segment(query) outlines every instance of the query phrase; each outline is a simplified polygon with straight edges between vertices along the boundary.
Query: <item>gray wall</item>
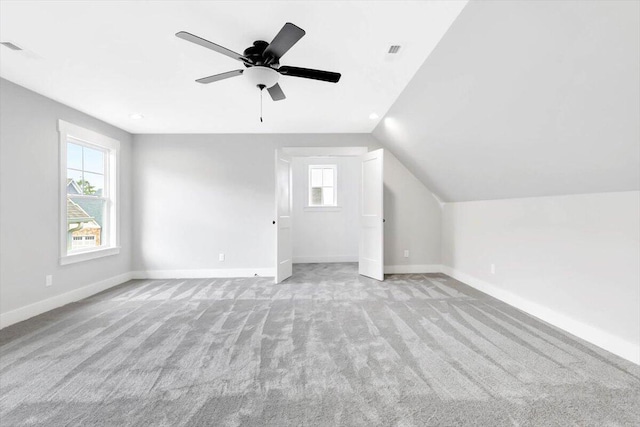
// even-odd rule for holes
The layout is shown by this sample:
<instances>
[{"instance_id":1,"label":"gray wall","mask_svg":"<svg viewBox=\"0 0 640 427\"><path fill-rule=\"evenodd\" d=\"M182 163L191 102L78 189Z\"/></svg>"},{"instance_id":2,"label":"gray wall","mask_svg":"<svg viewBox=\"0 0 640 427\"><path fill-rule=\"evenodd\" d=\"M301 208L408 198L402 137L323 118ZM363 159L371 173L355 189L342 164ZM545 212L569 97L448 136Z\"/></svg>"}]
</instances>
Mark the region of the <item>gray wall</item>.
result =
<instances>
[{"instance_id":1,"label":"gray wall","mask_svg":"<svg viewBox=\"0 0 640 427\"><path fill-rule=\"evenodd\" d=\"M131 271L131 200L130 181L131 135L119 129L14 84L0 78L0 313L5 313ZM121 141L120 177L121 181L120 207L121 211L121 254L64 266L59 266L59 136L57 128L59 119L90 129ZM45 288L45 275L53 275L53 286Z\"/></svg>"},{"instance_id":2,"label":"gray wall","mask_svg":"<svg viewBox=\"0 0 640 427\"><path fill-rule=\"evenodd\" d=\"M274 268L274 191L275 187L274 148L279 147L365 146L371 149L379 148L378 142L368 134L317 134L221 135L135 135L133 144L134 228L134 271L174 270L243 269ZM430 192L390 154L385 167L385 209L388 213L385 227L385 265L412 265L440 264L440 208ZM402 249L411 250L411 258L402 258ZM225 262L218 262L218 253L226 253Z\"/></svg>"},{"instance_id":3,"label":"gray wall","mask_svg":"<svg viewBox=\"0 0 640 427\"><path fill-rule=\"evenodd\" d=\"M0 83L0 315L38 303L37 307L19 313L15 318L48 309L70 301L82 288L139 270L178 270L232 268L272 268L273 262L274 148L282 146L362 146L379 149L379 143L369 135L133 135L2 79ZM120 254L64 266L59 266L59 164L59 144L57 126L59 118L121 141L120 175L121 185ZM440 211L429 192L401 165L389 155L388 179L385 183L387 218L387 236L388 264L439 264ZM423 206L434 208L421 215L403 213L400 206ZM216 256L220 251L228 255L225 263L219 263ZM411 259L402 258L400 248L411 250ZM53 286L45 287L45 275L53 275Z\"/></svg>"},{"instance_id":4,"label":"gray wall","mask_svg":"<svg viewBox=\"0 0 640 427\"><path fill-rule=\"evenodd\" d=\"M417 266L416 272L425 271L419 266L439 266L441 262L441 218L442 212L440 204L434 196L392 153L386 150L384 161L384 215L386 220L384 232L385 266L403 266L412 265ZM404 258L403 253L405 249L410 250L410 258ZM387 272L402 272L407 271L402 269L393 269Z\"/></svg>"},{"instance_id":5,"label":"gray wall","mask_svg":"<svg viewBox=\"0 0 640 427\"><path fill-rule=\"evenodd\" d=\"M472 284L479 280L510 303L522 303L526 311L537 311L534 307L543 307L547 314L534 312L534 315L550 316L548 320L603 347L615 352L634 351L636 364L640 361L640 198L640 192L627 192L486 201L451 203L445 205L443 220L443 264L454 269ZM491 273L490 264L495 264L495 274Z\"/></svg>"}]
</instances>

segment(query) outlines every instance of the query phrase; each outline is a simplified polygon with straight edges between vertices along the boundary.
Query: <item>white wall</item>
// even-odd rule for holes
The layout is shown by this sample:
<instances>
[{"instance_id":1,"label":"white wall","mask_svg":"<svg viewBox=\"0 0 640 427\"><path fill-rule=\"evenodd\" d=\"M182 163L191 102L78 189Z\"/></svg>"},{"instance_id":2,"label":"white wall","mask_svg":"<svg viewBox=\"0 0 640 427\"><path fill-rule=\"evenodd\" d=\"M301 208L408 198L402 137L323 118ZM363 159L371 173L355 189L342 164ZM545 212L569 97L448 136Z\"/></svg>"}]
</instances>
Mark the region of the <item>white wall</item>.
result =
<instances>
[{"instance_id":1,"label":"white wall","mask_svg":"<svg viewBox=\"0 0 640 427\"><path fill-rule=\"evenodd\" d=\"M449 267L446 272L455 277L549 322L630 360L640 363L640 192L627 192L454 203L445 205L443 220L443 264ZM495 275L491 274L490 266L495 263Z\"/></svg>"},{"instance_id":2,"label":"white wall","mask_svg":"<svg viewBox=\"0 0 640 427\"><path fill-rule=\"evenodd\" d=\"M359 194L361 162L358 156L350 157L294 157L292 164L293 186L293 263L316 262L357 262L358 258L359 234ZM337 165L337 182L338 208L308 208L308 165L332 164Z\"/></svg>"},{"instance_id":3,"label":"white wall","mask_svg":"<svg viewBox=\"0 0 640 427\"><path fill-rule=\"evenodd\" d=\"M112 126L0 78L0 312L3 325L55 307L74 298L86 296L85 286L98 283L104 286L122 281L131 269L131 202L130 181L131 135ZM121 211L121 254L64 266L59 266L59 136L57 128L59 118L121 141L120 171L121 183L120 207ZM53 286L45 288L45 275L53 275Z\"/></svg>"},{"instance_id":4,"label":"white wall","mask_svg":"<svg viewBox=\"0 0 640 427\"><path fill-rule=\"evenodd\" d=\"M350 147L363 146L372 149L379 148L378 142L368 134L309 134L221 135L135 135L133 144L134 240L134 271L151 272L155 277L254 274L271 274L274 263L274 153L275 147ZM440 210L432 195L390 154L385 169L385 207L389 213L385 227L386 250L385 265L439 265ZM401 257L403 248L412 250L410 259ZM225 253L225 262L218 261L218 253ZM422 209L420 211L403 212L409 209Z\"/></svg>"}]
</instances>

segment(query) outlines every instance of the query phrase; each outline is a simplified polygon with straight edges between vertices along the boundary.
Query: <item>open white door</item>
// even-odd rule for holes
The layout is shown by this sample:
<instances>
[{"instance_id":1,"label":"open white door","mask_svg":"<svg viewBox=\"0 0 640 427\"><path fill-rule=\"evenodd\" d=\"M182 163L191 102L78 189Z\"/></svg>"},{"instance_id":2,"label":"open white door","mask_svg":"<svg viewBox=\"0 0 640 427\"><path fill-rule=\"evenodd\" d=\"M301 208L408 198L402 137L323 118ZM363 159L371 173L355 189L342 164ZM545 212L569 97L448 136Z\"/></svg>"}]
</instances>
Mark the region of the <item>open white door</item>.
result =
<instances>
[{"instance_id":1,"label":"open white door","mask_svg":"<svg viewBox=\"0 0 640 427\"><path fill-rule=\"evenodd\" d=\"M276 178L276 255L276 264L275 283L279 283L292 275L292 193L291 189L292 185L292 180L291 157L287 155L280 150L276 150L275 164Z\"/></svg>"},{"instance_id":2,"label":"open white door","mask_svg":"<svg viewBox=\"0 0 640 427\"><path fill-rule=\"evenodd\" d=\"M365 154L361 157L362 165L360 204L360 233L359 256L359 274L379 280L384 280L384 263L383 194L383 176L384 154L383 148Z\"/></svg>"}]
</instances>

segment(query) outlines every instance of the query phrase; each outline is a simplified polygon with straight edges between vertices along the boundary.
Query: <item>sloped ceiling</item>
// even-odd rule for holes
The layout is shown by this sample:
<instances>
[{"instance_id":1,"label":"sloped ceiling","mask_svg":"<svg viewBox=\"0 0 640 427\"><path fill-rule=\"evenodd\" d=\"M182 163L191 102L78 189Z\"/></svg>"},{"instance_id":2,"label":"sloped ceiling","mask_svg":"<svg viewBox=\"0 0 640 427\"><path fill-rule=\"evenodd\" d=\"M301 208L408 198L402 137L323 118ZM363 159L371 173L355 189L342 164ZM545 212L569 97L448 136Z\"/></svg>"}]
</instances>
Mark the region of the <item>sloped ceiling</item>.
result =
<instances>
[{"instance_id":1,"label":"sloped ceiling","mask_svg":"<svg viewBox=\"0 0 640 427\"><path fill-rule=\"evenodd\" d=\"M640 1L474 1L470 2L373 132L374 136L393 152L428 187L446 201L462 201L632 190L640 190Z\"/></svg>"}]
</instances>

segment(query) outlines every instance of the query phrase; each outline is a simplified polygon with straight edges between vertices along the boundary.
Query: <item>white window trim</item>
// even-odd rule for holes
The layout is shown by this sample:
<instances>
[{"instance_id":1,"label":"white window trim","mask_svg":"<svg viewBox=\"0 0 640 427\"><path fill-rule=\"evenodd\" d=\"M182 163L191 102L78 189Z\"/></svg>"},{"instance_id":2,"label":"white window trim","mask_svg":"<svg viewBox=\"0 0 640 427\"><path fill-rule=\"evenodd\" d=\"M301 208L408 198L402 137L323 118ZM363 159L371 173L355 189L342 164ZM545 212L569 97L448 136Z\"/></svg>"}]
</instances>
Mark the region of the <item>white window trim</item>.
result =
<instances>
[{"instance_id":1,"label":"white window trim","mask_svg":"<svg viewBox=\"0 0 640 427\"><path fill-rule=\"evenodd\" d=\"M368 147L355 146L353 147L283 147L282 150L284 153L294 157L343 157L360 156L369 152Z\"/></svg>"},{"instance_id":2,"label":"white window trim","mask_svg":"<svg viewBox=\"0 0 640 427\"><path fill-rule=\"evenodd\" d=\"M304 207L304 211L318 211L316 212L325 211L323 212L337 211L341 210L341 206L339 205L338 178L338 169L337 164L311 164L307 166L307 173L308 179L306 187L306 204ZM311 196L310 192L311 186L311 172L312 168L333 169L334 173L334 183L333 187L334 191L334 205L312 205L310 202Z\"/></svg>"},{"instance_id":3,"label":"white window trim","mask_svg":"<svg viewBox=\"0 0 640 427\"><path fill-rule=\"evenodd\" d=\"M60 264L64 265L118 254L120 250L120 235L119 228L120 220L119 197L120 192L119 181L119 170L120 142L112 138L59 119L58 123L59 137L59 202ZM96 248L89 248L85 250L78 250L68 253L67 246L67 234L68 230L66 206L67 200L67 143L69 139L76 140L85 145L108 150L107 157L108 173L109 181L104 183L108 190L109 199L107 203L107 228L104 232L106 244Z\"/></svg>"}]
</instances>

